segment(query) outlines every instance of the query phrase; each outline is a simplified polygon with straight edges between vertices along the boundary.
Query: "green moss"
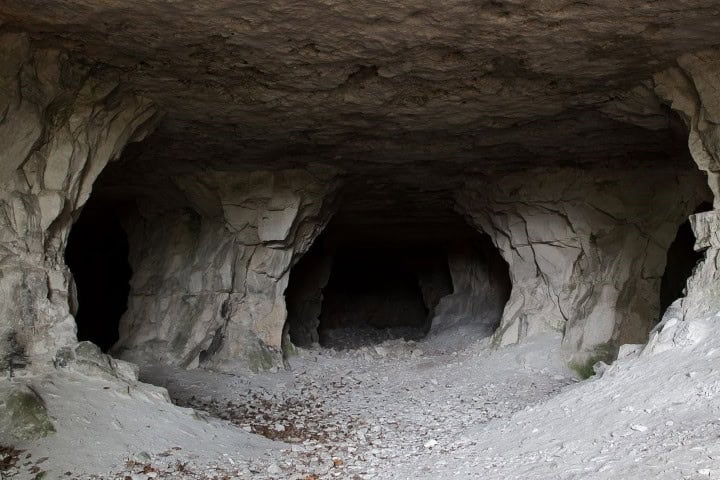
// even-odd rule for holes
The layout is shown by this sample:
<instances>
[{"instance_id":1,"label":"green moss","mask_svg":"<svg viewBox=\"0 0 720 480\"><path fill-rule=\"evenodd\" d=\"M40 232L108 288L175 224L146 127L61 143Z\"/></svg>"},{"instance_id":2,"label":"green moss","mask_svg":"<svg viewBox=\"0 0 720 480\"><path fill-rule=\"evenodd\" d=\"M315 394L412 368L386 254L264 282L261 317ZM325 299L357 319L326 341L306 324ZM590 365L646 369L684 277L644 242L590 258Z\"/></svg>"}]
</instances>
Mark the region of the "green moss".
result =
<instances>
[{"instance_id":1,"label":"green moss","mask_svg":"<svg viewBox=\"0 0 720 480\"><path fill-rule=\"evenodd\" d=\"M283 343L283 354L284 358L288 358L297 354L297 349L295 345L288 339L288 341Z\"/></svg>"},{"instance_id":2,"label":"green moss","mask_svg":"<svg viewBox=\"0 0 720 480\"><path fill-rule=\"evenodd\" d=\"M618 348L614 345L610 343L603 343L595 346L585 359L580 361L575 360L569 361L568 366L582 379L587 379L595 375L594 369L593 367L596 363L601 361L607 364L610 364L617 358Z\"/></svg>"},{"instance_id":3,"label":"green moss","mask_svg":"<svg viewBox=\"0 0 720 480\"><path fill-rule=\"evenodd\" d=\"M0 424L1 430L18 440L36 440L55 432L55 428L50 420L47 410L42 400L31 390L26 388L12 390L5 398L4 407L0 411Z\"/></svg>"},{"instance_id":4,"label":"green moss","mask_svg":"<svg viewBox=\"0 0 720 480\"><path fill-rule=\"evenodd\" d=\"M575 372L579 378L583 379L587 379L591 377L595 374L593 367L593 365L598 361L590 359L585 362L581 362L571 361L568 364L569 368Z\"/></svg>"},{"instance_id":5,"label":"green moss","mask_svg":"<svg viewBox=\"0 0 720 480\"><path fill-rule=\"evenodd\" d=\"M245 356L248 366L253 372L257 372L267 370L276 366L282 365L282 352L268 347L256 338L256 342L248 343L247 352Z\"/></svg>"},{"instance_id":6,"label":"green moss","mask_svg":"<svg viewBox=\"0 0 720 480\"><path fill-rule=\"evenodd\" d=\"M296 346L292 342L290 337L289 326L289 322L286 322L283 329L282 340L281 344L282 348L283 359L286 359L296 354L297 350Z\"/></svg>"},{"instance_id":7,"label":"green moss","mask_svg":"<svg viewBox=\"0 0 720 480\"><path fill-rule=\"evenodd\" d=\"M249 366L252 371L257 372L270 369L275 365L275 361L274 357L270 351L266 349L260 348L253 352L248 355L248 362Z\"/></svg>"}]
</instances>

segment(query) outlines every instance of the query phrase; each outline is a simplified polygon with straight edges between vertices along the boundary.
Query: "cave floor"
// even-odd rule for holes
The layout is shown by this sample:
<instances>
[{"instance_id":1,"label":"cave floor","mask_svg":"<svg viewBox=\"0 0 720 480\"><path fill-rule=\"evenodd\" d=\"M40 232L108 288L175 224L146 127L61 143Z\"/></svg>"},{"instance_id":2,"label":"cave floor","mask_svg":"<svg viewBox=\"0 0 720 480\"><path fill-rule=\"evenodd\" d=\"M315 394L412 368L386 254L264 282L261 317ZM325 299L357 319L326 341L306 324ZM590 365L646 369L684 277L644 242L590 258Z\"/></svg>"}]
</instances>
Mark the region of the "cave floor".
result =
<instances>
[{"instance_id":1,"label":"cave floor","mask_svg":"<svg viewBox=\"0 0 720 480\"><path fill-rule=\"evenodd\" d=\"M289 447L247 463L247 475L255 478L382 478L393 469L412 465L432 451L450 453L464 444L463 432L496 419L508 418L517 411L547 399L574 381L570 372L546 353L540 354L537 348L510 349L501 354L487 354L487 344L458 352L437 353L424 344L396 339L358 349L337 351L329 349L303 350L290 359L291 370L249 377L212 374L198 370L168 372L167 368L144 369L144 380L167 387L175 402L229 421L243 429L289 443ZM557 344L557 338L544 341L546 346Z\"/></svg>"},{"instance_id":2,"label":"cave floor","mask_svg":"<svg viewBox=\"0 0 720 480\"><path fill-rule=\"evenodd\" d=\"M34 446L19 446L39 459L48 451L56 454L40 466L53 478L146 480L150 478L219 479L351 479L466 478L503 479L717 478L720 471L720 338L714 324L699 344L651 355L620 360L604 376L579 383L560 357L558 336L541 337L529 343L491 351L484 342L456 351L435 351L431 343L394 340L353 350L302 349L289 360L290 369L258 374L233 375L146 365L141 374L145 381L167 388L175 404L196 410L180 409L133 394L128 396L104 380L63 380L61 375L36 385L54 416L58 433ZM103 406L101 399L114 399Z\"/></svg>"}]
</instances>

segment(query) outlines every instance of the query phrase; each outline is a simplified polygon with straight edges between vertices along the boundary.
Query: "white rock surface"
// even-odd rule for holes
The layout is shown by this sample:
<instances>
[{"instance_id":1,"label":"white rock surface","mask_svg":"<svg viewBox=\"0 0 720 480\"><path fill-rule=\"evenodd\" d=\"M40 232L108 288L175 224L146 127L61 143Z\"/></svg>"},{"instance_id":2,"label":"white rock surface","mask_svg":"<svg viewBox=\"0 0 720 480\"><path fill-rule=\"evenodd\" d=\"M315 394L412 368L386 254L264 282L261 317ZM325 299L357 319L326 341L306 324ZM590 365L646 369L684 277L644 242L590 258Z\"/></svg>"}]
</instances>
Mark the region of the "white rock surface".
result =
<instances>
[{"instance_id":1,"label":"white rock surface","mask_svg":"<svg viewBox=\"0 0 720 480\"><path fill-rule=\"evenodd\" d=\"M458 195L459 209L479 228L491 235L510 267L512 291L495 340L500 344L510 344L542 331L556 330L565 332L564 344L569 351L590 352L598 345L610 342L617 344L642 342L659 316L657 294L666 259L665 255L679 225L707 195L699 176L681 173L671 174L641 170L620 172L563 169L559 170L507 175L491 185L468 182L468 187ZM527 183L528 174L538 178L537 182Z\"/></svg>"},{"instance_id":2,"label":"white rock surface","mask_svg":"<svg viewBox=\"0 0 720 480\"><path fill-rule=\"evenodd\" d=\"M333 171L318 169L312 173L304 170L272 172L207 172L177 179L195 210L144 211L142 223L128 223L133 271L129 307L121 322L120 340L113 350L118 354L138 360L150 358L179 366L202 365L231 369L241 367L263 369L282 364L281 346L286 314L284 292L287 285L290 267L307 249L330 217L337 180ZM201 216L203 212L215 212L213 216Z\"/></svg>"},{"instance_id":3,"label":"white rock surface","mask_svg":"<svg viewBox=\"0 0 720 480\"><path fill-rule=\"evenodd\" d=\"M103 79L93 78L89 70L69 62L66 55L59 50L35 48L27 36L20 34L2 34L0 38L1 71L0 120L0 315L0 361L4 366L6 354L18 353L47 362L59 348L75 342L75 323L72 314L74 298L72 278L63 260L66 239L74 218L88 198L94 181L107 163L117 158L128 143L141 140L151 131L157 119L157 111L151 102L141 97L119 92L117 80L110 71Z\"/></svg>"}]
</instances>

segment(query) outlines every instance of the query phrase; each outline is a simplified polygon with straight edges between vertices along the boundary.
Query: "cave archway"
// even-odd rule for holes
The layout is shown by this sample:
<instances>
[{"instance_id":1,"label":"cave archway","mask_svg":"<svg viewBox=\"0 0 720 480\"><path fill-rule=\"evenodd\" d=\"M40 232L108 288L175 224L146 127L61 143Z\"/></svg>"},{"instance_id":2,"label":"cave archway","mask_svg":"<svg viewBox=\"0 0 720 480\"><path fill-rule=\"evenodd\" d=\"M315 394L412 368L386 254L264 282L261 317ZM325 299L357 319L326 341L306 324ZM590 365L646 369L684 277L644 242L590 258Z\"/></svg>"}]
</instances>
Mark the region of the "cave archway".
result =
<instances>
[{"instance_id":1,"label":"cave archway","mask_svg":"<svg viewBox=\"0 0 720 480\"><path fill-rule=\"evenodd\" d=\"M391 221L354 211L350 215L342 212L333 219L311 248L293 267L285 294L287 308L286 339L298 346L320 345L339 349L354 348L398 338L420 340L429 335L443 335L454 331L465 340L476 340L490 335L498 325L511 290L508 266L488 237L470 228L459 215L449 210L430 219L411 217L409 221Z\"/></svg>"},{"instance_id":2,"label":"cave archway","mask_svg":"<svg viewBox=\"0 0 720 480\"><path fill-rule=\"evenodd\" d=\"M127 236L114 210L96 199L91 198L70 231L65 256L65 260L72 273L75 284L77 300L75 316L78 330L77 335L80 341L92 341L106 353L119 339L119 321L127 307L132 271L128 261L129 248Z\"/></svg>"},{"instance_id":3,"label":"cave archway","mask_svg":"<svg viewBox=\"0 0 720 480\"><path fill-rule=\"evenodd\" d=\"M660 318L674 301L684 296L687 281L691 275L695 267L704 257L704 253L694 251L695 238L689 219L680 226L674 239L667 252L665 271L661 280L660 293ZM704 202L696 208L695 213L705 212L713 209L711 204Z\"/></svg>"}]
</instances>

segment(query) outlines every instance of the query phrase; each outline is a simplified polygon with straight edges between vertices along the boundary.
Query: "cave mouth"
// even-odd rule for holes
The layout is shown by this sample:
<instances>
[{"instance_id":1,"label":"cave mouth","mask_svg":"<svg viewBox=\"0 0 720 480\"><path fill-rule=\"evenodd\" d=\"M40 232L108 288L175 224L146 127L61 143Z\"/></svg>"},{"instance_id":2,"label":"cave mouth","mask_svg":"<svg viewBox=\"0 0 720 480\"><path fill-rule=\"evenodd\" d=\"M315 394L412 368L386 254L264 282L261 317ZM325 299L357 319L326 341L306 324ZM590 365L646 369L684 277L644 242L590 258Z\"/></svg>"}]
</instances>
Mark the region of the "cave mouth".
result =
<instances>
[{"instance_id":1,"label":"cave mouth","mask_svg":"<svg viewBox=\"0 0 720 480\"><path fill-rule=\"evenodd\" d=\"M685 296L686 285L695 267L704 257L704 253L695 251L694 246L696 240L689 219L679 226L676 236L667 251L666 266L661 280L660 295L660 318L671 304L676 300ZM712 209L712 204L704 202L695 209L694 213L706 212Z\"/></svg>"},{"instance_id":2,"label":"cave mouth","mask_svg":"<svg viewBox=\"0 0 720 480\"><path fill-rule=\"evenodd\" d=\"M459 215L449 209L429 216L410 214L402 218L386 211L382 215L358 210L340 211L308 251L292 268L285 295L288 314L284 339L301 348L313 345L340 350L358 348L396 339L419 341L441 333L454 332L465 340L476 340L491 335L498 326L511 289L508 267L488 236L470 228Z\"/></svg>"},{"instance_id":3,"label":"cave mouth","mask_svg":"<svg viewBox=\"0 0 720 480\"><path fill-rule=\"evenodd\" d=\"M128 260L129 250L128 238L114 209L91 197L69 234L65 255L65 261L72 273L75 284L76 303L73 307L79 341L89 341L99 346L106 353L119 339L119 321L127 309L132 271Z\"/></svg>"}]
</instances>

